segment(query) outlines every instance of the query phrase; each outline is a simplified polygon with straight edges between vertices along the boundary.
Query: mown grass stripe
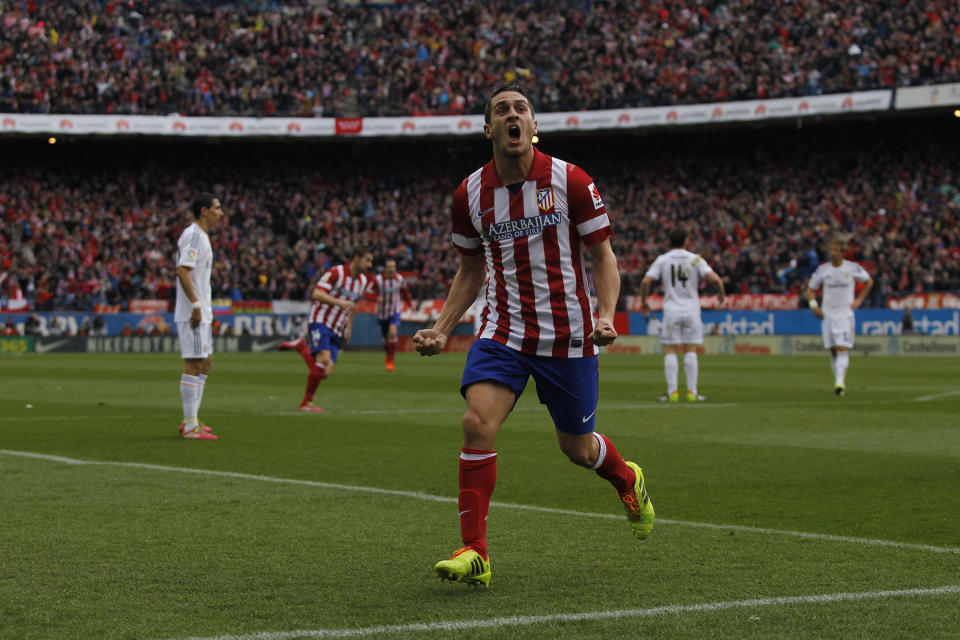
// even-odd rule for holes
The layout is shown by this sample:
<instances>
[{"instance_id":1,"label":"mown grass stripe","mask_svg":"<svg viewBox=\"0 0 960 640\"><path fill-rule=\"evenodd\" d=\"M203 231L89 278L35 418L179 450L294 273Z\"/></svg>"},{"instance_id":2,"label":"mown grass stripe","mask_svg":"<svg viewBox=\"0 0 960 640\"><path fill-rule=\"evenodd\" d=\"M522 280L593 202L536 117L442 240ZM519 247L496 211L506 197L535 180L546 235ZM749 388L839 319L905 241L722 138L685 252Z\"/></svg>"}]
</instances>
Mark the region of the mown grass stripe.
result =
<instances>
[{"instance_id":1,"label":"mown grass stripe","mask_svg":"<svg viewBox=\"0 0 960 640\"><path fill-rule=\"evenodd\" d=\"M800 604L830 604L839 602L910 597L939 596L960 594L960 584L939 587L808 595L804 596L786 596L688 604L676 604L645 608L561 614L504 617L480 620L445 621L399 625L384 625L352 629L321 629L255 633L251 634L185 638L179 640L294 640L300 638L339 638L437 632L447 632L522 626L561 622L589 622L605 620L719 611L728 609L795 605Z\"/></svg>"},{"instance_id":2,"label":"mown grass stripe","mask_svg":"<svg viewBox=\"0 0 960 640\"><path fill-rule=\"evenodd\" d=\"M0 455L16 456L74 465L104 466L143 469L165 472L186 473L329 489L389 495L427 501L457 503L457 498L415 492L297 479L283 478L234 472L159 465L131 462L83 460L32 452L0 450ZM861 545L889 547L937 553L960 554L960 548L943 547L895 541L747 526L709 523L658 518L656 523L767 535L778 535ZM587 512L538 506L492 501L491 507L531 511L559 515L620 520L624 517L620 514Z\"/></svg>"}]
</instances>

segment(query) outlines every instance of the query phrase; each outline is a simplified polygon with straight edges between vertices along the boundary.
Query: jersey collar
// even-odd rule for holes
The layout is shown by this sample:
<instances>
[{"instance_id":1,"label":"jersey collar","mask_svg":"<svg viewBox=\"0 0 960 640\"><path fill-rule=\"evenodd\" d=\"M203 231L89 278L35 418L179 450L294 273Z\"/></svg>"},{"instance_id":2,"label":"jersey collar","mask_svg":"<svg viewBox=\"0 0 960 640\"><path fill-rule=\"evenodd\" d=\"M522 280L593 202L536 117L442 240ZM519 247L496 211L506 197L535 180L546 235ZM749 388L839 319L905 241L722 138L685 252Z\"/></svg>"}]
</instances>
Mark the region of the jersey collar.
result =
<instances>
[{"instance_id":1,"label":"jersey collar","mask_svg":"<svg viewBox=\"0 0 960 640\"><path fill-rule=\"evenodd\" d=\"M538 181L541 179L549 177L552 169L552 157L541 152L534 146L534 158L529 172L525 181ZM492 188L505 187L495 167L495 160L491 159L483 168L483 173L482 177L484 184Z\"/></svg>"}]
</instances>

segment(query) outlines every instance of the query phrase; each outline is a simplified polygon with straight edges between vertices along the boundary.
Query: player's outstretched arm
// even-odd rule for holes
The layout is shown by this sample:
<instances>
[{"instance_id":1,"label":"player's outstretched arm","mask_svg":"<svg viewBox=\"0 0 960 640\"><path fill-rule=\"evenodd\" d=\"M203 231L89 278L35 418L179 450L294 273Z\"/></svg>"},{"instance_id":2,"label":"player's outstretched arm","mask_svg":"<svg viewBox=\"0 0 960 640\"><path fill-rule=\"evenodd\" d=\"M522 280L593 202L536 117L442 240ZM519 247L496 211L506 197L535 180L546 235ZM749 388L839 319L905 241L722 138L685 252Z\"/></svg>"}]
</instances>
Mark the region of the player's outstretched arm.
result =
<instances>
[{"instance_id":1,"label":"player's outstretched arm","mask_svg":"<svg viewBox=\"0 0 960 640\"><path fill-rule=\"evenodd\" d=\"M857 296L852 305L851 308L855 310L861 307L863 303L869 294L873 286L874 282L872 278L868 278L865 283L864 287L858 296Z\"/></svg>"},{"instance_id":2,"label":"player's outstretched arm","mask_svg":"<svg viewBox=\"0 0 960 640\"><path fill-rule=\"evenodd\" d=\"M650 289L655 280L652 276L644 276L641 282L641 312L645 317L649 314L650 308L647 299Z\"/></svg>"},{"instance_id":3,"label":"player's outstretched arm","mask_svg":"<svg viewBox=\"0 0 960 640\"><path fill-rule=\"evenodd\" d=\"M185 265L179 265L176 269L176 274L180 284L188 298L194 305L191 312L190 325L193 329L200 325L202 318L202 313L201 309L197 304L199 299L194 289L191 275L192 267Z\"/></svg>"},{"instance_id":4,"label":"player's outstretched arm","mask_svg":"<svg viewBox=\"0 0 960 640\"><path fill-rule=\"evenodd\" d=\"M460 264L443 307L433 328L420 330L412 338L415 349L422 355L436 355L445 348L448 337L464 314L474 302L483 283L485 272L484 259L482 254L476 255L461 255Z\"/></svg>"},{"instance_id":5,"label":"player's outstretched arm","mask_svg":"<svg viewBox=\"0 0 960 640\"><path fill-rule=\"evenodd\" d=\"M344 298L339 298L334 296L319 286L314 288L311 294L311 300L334 306L338 306L348 313L354 313L356 309L356 304L351 300Z\"/></svg>"},{"instance_id":6,"label":"player's outstretched arm","mask_svg":"<svg viewBox=\"0 0 960 640\"><path fill-rule=\"evenodd\" d=\"M619 296L620 282L616 256L613 252L608 238L602 242L588 246L593 260L594 272L594 284L597 295L598 309L598 320L589 338L596 346L605 346L613 343L618 336L613 323L616 303Z\"/></svg>"},{"instance_id":7,"label":"player's outstretched arm","mask_svg":"<svg viewBox=\"0 0 960 640\"><path fill-rule=\"evenodd\" d=\"M721 305L724 302L726 294L725 293L725 289L723 281L716 272L712 271L707 274L706 279L713 284L717 290L718 301Z\"/></svg>"},{"instance_id":8,"label":"player's outstretched arm","mask_svg":"<svg viewBox=\"0 0 960 640\"><path fill-rule=\"evenodd\" d=\"M816 300L816 296L814 290L808 287L806 290L806 297L808 301L808 305L814 314L818 318L823 318L823 313L818 304Z\"/></svg>"}]
</instances>

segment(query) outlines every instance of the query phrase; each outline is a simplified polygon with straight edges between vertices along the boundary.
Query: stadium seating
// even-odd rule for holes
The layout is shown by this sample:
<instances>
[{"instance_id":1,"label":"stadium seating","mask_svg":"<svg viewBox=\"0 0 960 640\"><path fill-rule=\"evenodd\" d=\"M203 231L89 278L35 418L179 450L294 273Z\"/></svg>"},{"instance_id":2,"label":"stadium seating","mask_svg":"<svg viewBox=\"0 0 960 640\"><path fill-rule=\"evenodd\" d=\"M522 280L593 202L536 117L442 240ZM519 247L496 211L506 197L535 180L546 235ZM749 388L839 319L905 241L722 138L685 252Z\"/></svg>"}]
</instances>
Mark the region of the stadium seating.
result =
<instances>
[{"instance_id":1,"label":"stadium seating","mask_svg":"<svg viewBox=\"0 0 960 640\"><path fill-rule=\"evenodd\" d=\"M213 276L216 296L236 299L303 299L309 281L360 243L373 246L378 263L390 256L409 274L416 298L443 297L458 261L449 241L449 209L452 192L462 178L489 158L489 144L479 141L370 142L363 144L288 145L277 143L193 143L78 141L54 148L27 140L8 144L0 162L6 185L0 192L0 270L9 285L15 281L33 308L91 309L97 304L120 304L133 298L172 298L177 235L190 218L185 207L196 190L211 188L222 198L227 215L223 228L212 235L218 259ZM770 145L771 132L699 132L641 137L608 136L543 140L542 150L579 164L595 178L615 225L614 249L620 258L624 294L636 294L644 271L655 256L666 248L666 229L678 223L690 226L696 245L735 293L786 292L801 289L834 230L852 234L850 257L868 264L877 281L872 306L894 292L960 291L960 231L958 227L960 151L943 136L941 123L886 124L879 136L877 123L842 124L806 131L776 129L777 144Z\"/></svg>"},{"instance_id":2,"label":"stadium seating","mask_svg":"<svg viewBox=\"0 0 960 640\"><path fill-rule=\"evenodd\" d=\"M64 4L0 0L0 112L226 115L387 115L479 113L490 86L517 78L525 83L539 112L806 95L960 80L960 6L914 0L894 3L835 1L829 11L809 12L789 3L640 3L615 1L320 4L290 0L262 5L206 2L83 0ZM219 255L214 278L218 296L236 299L303 299L308 281L360 242L374 247L379 261L392 256L411 277L415 297L443 297L458 262L448 242L450 193L462 177L488 158L489 147L472 140L309 146L245 144L77 142L39 151L29 141L7 140L0 161L5 183L0 193L0 298L37 309L90 309L140 298L172 298L175 239L187 219L183 211L193 192L210 188L222 197L228 222L213 238ZM878 279L871 305L896 292L960 290L957 154L936 124L884 129L860 121L812 135L805 131L772 147L766 134L685 135L543 141L543 150L580 164L595 178L615 222L624 294L635 294L649 261L665 248L665 229L677 223L691 225L698 248L723 277L730 292L796 292L823 254L824 238L838 229L854 236L849 256L867 264Z\"/></svg>"},{"instance_id":3,"label":"stadium seating","mask_svg":"<svg viewBox=\"0 0 960 640\"><path fill-rule=\"evenodd\" d=\"M802 4L783 2L650 2L614 1L516 2L315 3L292 0L276 3L80 0L67 3L0 0L0 112L223 115L367 116L480 113L489 87L511 79L525 81L541 111L562 111L798 96L960 81L960 8L956 3L909 0L894 2L839 0L820 10L805 10Z\"/></svg>"}]
</instances>

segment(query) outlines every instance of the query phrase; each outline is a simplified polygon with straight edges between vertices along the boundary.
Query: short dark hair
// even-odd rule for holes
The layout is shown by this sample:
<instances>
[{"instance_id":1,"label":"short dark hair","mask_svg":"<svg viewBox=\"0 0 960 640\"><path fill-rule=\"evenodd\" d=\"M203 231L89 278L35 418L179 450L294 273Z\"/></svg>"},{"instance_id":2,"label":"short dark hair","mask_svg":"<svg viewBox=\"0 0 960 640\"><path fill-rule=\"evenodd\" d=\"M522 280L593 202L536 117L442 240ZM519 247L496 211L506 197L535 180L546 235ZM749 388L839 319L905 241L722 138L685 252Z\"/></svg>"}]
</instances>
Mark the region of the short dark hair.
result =
<instances>
[{"instance_id":1,"label":"short dark hair","mask_svg":"<svg viewBox=\"0 0 960 640\"><path fill-rule=\"evenodd\" d=\"M356 245L353 249L351 253L351 259L353 259L364 256L364 255L373 253L369 247L365 245Z\"/></svg>"},{"instance_id":2,"label":"short dark hair","mask_svg":"<svg viewBox=\"0 0 960 640\"><path fill-rule=\"evenodd\" d=\"M193 213L195 218L199 218L203 208L212 208L213 202L217 197L208 192L201 192L191 201L190 209Z\"/></svg>"},{"instance_id":3,"label":"short dark hair","mask_svg":"<svg viewBox=\"0 0 960 640\"><path fill-rule=\"evenodd\" d=\"M675 227L670 232L669 236L670 246L673 248L682 248L688 235L686 229L679 227Z\"/></svg>"},{"instance_id":4,"label":"short dark hair","mask_svg":"<svg viewBox=\"0 0 960 640\"><path fill-rule=\"evenodd\" d=\"M492 100L497 95L504 92L513 91L519 93L525 97L530 107L532 114L533 110L533 105L530 98L520 85L519 83L513 81L513 83L502 85L496 88L491 94L487 100L484 113L484 120L486 124L490 124L491 118Z\"/></svg>"}]
</instances>

